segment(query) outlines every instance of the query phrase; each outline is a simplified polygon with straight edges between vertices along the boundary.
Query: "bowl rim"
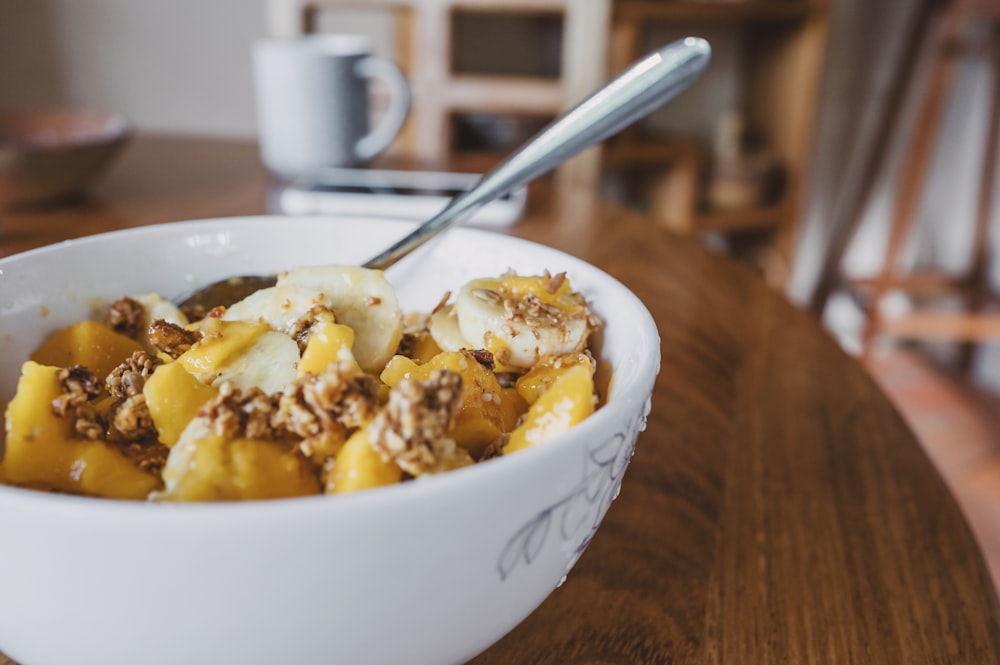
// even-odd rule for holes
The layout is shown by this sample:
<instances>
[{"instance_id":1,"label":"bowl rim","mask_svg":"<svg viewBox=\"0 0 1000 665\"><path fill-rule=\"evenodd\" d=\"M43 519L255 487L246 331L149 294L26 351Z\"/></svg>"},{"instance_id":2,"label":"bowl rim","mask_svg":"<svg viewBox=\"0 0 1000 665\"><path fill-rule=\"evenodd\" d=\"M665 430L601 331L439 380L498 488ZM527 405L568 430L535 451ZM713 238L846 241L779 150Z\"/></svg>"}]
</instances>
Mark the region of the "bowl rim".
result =
<instances>
[{"instance_id":1,"label":"bowl rim","mask_svg":"<svg viewBox=\"0 0 1000 665\"><path fill-rule=\"evenodd\" d=\"M26 140L10 143L0 142L0 152L12 152L22 154L32 154L66 152L79 149L118 144L128 140L134 133L134 127L128 116L121 112L84 108L43 107L23 109L15 108L0 108L0 127L9 119L34 117L41 118L61 117L82 118L101 120L104 126L98 131L88 132L70 141L50 144Z\"/></svg>"},{"instance_id":2,"label":"bowl rim","mask_svg":"<svg viewBox=\"0 0 1000 665\"><path fill-rule=\"evenodd\" d=\"M155 514L158 520L197 519L206 521L259 518L266 514L302 511L308 514L355 510L357 505L376 506L384 502L395 503L401 497L450 492L479 483L484 474L494 475L503 472L516 478L518 468L536 465L543 457L556 455L592 432L613 431L631 414L639 414L643 419L660 366L660 337L655 321L646 307L630 289L599 267L564 251L529 240L484 229L461 227L452 229L449 233L502 239L515 245L535 247L564 256L596 272L615 294L615 302L627 302L638 318L634 327L637 347L656 362L643 363L627 386L637 388L626 393L613 389L603 405L568 433L559 436L544 445L531 447L509 457L488 460L431 477L332 497L324 494L269 499L211 502L172 502L132 501L47 492L0 484L0 510L17 509L63 513L69 516L81 514L146 519ZM403 226L416 226L412 220L384 217L315 215L301 216L269 214L195 219L122 229L65 240L0 258L0 280L7 265L73 247L100 243L123 236L171 235L183 229L212 228L228 225L266 224L294 222L331 224L378 220Z\"/></svg>"}]
</instances>

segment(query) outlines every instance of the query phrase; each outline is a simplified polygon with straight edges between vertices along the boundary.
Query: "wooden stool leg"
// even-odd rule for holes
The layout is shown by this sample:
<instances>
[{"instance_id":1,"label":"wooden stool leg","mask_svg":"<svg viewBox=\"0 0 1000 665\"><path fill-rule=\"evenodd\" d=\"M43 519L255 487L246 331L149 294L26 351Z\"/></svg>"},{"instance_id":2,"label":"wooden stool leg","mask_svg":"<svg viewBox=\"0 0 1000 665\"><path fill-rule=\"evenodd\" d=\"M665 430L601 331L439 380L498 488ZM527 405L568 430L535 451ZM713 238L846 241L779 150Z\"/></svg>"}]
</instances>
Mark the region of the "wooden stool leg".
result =
<instances>
[{"instance_id":1,"label":"wooden stool leg","mask_svg":"<svg viewBox=\"0 0 1000 665\"><path fill-rule=\"evenodd\" d=\"M822 318L831 295L840 286L842 262L855 235L866 205L870 202L875 182L886 167L891 141L896 133L892 130L898 122L906 96L912 82L921 50L928 42L934 18L940 15L941 0L918 0L919 5L914 11L911 28L901 37L902 42L891 75L884 77L885 91L874 95L875 101L860 123L860 129L851 148L843 184L828 221L832 230L816 284L809 298L809 310L818 318Z\"/></svg>"},{"instance_id":2,"label":"wooden stool leg","mask_svg":"<svg viewBox=\"0 0 1000 665\"><path fill-rule=\"evenodd\" d=\"M869 355L874 337L878 334L881 323L880 302L897 276L898 258L911 231L933 155L955 66L954 46L965 24L965 2L955 0L945 15L927 87L922 101L913 135L902 172L896 201L890 225L890 233L881 269L875 280L867 308L861 341L863 358Z\"/></svg>"},{"instance_id":3,"label":"wooden stool leg","mask_svg":"<svg viewBox=\"0 0 1000 665\"><path fill-rule=\"evenodd\" d=\"M991 102L988 107L988 121L977 203L977 216L972 246L970 267L967 279L970 287L966 310L968 315L976 315L985 304L990 292L988 268L990 263L989 229L992 218L995 179L1000 150L998 143L1000 139L1000 35L994 30L988 46L993 88ZM957 364L960 371L967 373L971 368L977 344L971 340L960 345Z\"/></svg>"}]
</instances>

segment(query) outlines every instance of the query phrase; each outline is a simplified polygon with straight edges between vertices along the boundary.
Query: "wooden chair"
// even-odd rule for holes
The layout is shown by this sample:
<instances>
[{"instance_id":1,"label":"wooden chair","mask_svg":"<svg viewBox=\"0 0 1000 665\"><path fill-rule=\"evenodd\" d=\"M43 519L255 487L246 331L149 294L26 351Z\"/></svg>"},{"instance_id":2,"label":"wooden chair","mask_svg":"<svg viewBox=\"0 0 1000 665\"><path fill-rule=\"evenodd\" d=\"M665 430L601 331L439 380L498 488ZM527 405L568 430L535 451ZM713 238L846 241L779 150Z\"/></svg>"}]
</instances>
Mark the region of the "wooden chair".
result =
<instances>
[{"instance_id":1,"label":"wooden chair","mask_svg":"<svg viewBox=\"0 0 1000 665\"><path fill-rule=\"evenodd\" d=\"M411 82L414 103L401 139L402 147L406 154L421 160L438 161L447 157L451 143L451 116L456 113L467 113L555 115L571 106L598 87L607 77L607 25L610 15L610 0L520 0L513 2L502 0L268 0L268 24L272 36L287 36L315 32L318 12L328 9L390 10L394 14L397 24L399 63ZM482 13L562 14L563 30L560 78L555 80L508 76L476 76L452 73L452 16L457 10ZM590 186L597 185L600 173L600 151L595 148L570 161L559 170L557 177Z\"/></svg>"},{"instance_id":2,"label":"wooden chair","mask_svg":"<svg viewBox=\"0 0 1000 665\"><path fill-rule=\"evenodd\" d=\"M988 285L989 253L989 234L1000 133L1000 46L996 28L1000 13L998 0L918 0L921 5L903 50L900 69L887 95L887 101L873 125L877 128L867 154L832 219L834 234L809 305L814 314L822 316L832 292L846 285L862 307L865 317L861 341L863 354L868 354L876 337L887 336L904 339L956 341L962 343L958 366L968 370L976 341L1000 337L1000 314L985 312L984 307L997 299ZM966 274L955 277L939 271L905 272L898 263L914 223L939 135L957 60L967 57L986 57L992 69L993 86L976 213L970 262ZM915 125L903 162L887 245L879 272L871 278L850 280L843 277L841 264L880 173L885 169L894 127L898 127L903 101L913 81L920 48L929 44L933 51L932 67L922 94ZM890 292L902 292L912 296L917 304L935 301L939 296L959 296L965 305L960 312L918 307L903 315L888 317L879 308ZM988 39L978 45L969 39L969 28L973 21L988 21L992 28Z\"/></svg>"}]
</instances>

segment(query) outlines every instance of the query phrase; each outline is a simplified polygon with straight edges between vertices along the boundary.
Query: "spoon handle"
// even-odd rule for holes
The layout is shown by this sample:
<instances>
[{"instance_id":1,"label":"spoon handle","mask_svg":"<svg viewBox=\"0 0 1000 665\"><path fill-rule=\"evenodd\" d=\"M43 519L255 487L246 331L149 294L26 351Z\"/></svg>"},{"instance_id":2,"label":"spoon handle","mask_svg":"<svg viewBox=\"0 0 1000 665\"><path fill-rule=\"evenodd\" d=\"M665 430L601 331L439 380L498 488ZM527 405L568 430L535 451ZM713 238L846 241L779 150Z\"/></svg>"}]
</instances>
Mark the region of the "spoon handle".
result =
<instances>
[{"instance_id":1,"label":"spoon handle","mask_svg":"<svg viewBox=\"0 0 1000 665\"><path fill-rule=\"evenodd\" d=\"M640 60L579 104L555 120L504 161L485 175L470 189L454 198L446 208L390 247L363 265L368 268L386 269L449 226L495 198L542 175L583 150L605 139L654 110L686 89L704 70L708 63L711 50L706 40L690 37L672 43Z\"/></svg>"}]
</instances>

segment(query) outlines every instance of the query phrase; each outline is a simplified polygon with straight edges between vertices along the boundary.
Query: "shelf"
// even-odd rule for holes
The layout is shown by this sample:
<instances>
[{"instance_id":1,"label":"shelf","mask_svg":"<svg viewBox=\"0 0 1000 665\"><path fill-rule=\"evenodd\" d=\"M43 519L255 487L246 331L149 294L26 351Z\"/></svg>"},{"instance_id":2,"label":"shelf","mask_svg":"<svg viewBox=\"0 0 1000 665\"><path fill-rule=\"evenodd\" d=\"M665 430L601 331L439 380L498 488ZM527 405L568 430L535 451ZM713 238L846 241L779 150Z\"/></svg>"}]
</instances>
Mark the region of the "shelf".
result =
<instances>
[{"instance_id":1,"label":"shelf","mask_svg":"<svg viewBox=\"0 0 1000 665\"><path fill-rule=\"evenodd\" d=\"M816 9L816 5L812 3L783 0L740 0L718 1L676 0L666 1L644 0L620 0L614 6L615 18L624 20L697 21L701 20L722 21L779 21L803 19Z\"/></svg>"},{"instance_id":2,"label":"shelf","mask_svg":"<svg viewBox=\"0 0 1000 665\"><path fill-rule=\"evenodd\" d=\"M504 0L500 3L496 0L455 0L452 4L452 10L458 12L501 14L505 13L522 15L541 14L561 14L565 8L565 0Z\"/></svg>"},{"instance_id":3,"label":"shelf","mask_svg":"<svg viewBox=\"0 0 1000 665\"><path fill-rule=\"evenodd\" d=\"M451 111L498 113L553 115L559 112L565 105L563 88L560 82L542 78L487 75L458 75L450 78L442 90L438 101Z\"/></svg>"},{"instance_id":4,"label":"shelf","mask_svg":"<svg viewBox=\"0 0 1000 665\"><path fill-rule=\"evenodd\" d=\"M788 214L787 206L783 203L777 205L741 210L700 212L696 214L693 226L697 231L702 233L765 230L780 227Z\"/></svg>"},{"instance_id":5,"label":"shelf","mask_svg":"<svg viewBox=\"0 0 1000 665\"><path fill-rule=\"evenodd\" d=\"M694 139L682 137L666 139L643 139L624 134L608 142L605 151L606 165L613 167L630 167L643 168L651 166L664 166L678 159L697 157L701 151L700 144Z\"/></svg>"},{"instance_id":6,"label":"shelf","mask_svg":"<svg viewBox=\"0 0 1000 665\"><path fill-rule=\"evenodd\" d=\"M670 35L701 34L718 45L719 59L708 69L700 93L691 92L666 124L682 135L681 139L656 140L642 135L652 132L652 122L629 129L605 148L605 166L617 170L618 184L631 198L647 203L649 214L662 226L682 234L723 236L731 252L759 266L773 286L786 287L803 199L801 184L806 180L830 10L833 0L617 0L612 6L611 70L619 71ZM781 190L781 196L763 199L774 203L742 210L706 210L701 203L707 196L706 170L718 130L710 121L730 110L740 111L748 130L746 150L753 152L760 143L773 157L778 169L773 183L761 183ZM728 88L735 91L727 102L718 91Z\"/></svg>"}]
</instances>

